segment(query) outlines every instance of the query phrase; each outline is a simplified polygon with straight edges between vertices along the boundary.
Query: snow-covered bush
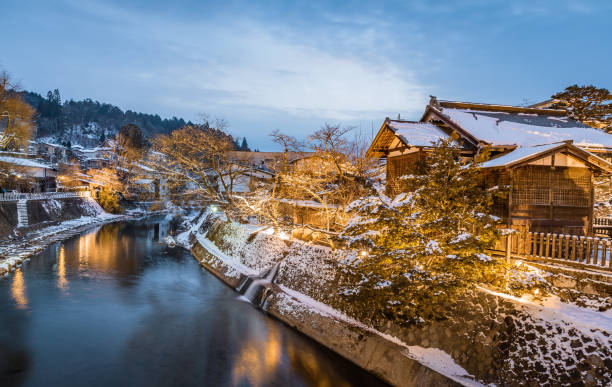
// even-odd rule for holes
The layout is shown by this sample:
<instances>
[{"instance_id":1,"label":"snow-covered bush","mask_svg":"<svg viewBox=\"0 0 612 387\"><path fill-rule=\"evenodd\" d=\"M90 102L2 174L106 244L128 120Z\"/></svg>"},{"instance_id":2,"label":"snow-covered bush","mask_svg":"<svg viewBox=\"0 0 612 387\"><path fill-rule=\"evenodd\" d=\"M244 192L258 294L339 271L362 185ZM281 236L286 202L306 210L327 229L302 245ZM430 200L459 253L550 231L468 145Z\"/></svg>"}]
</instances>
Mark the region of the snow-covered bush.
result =
<instances>
[{"instance_id":1,"label":"snow-covered bush","mask_svg":"<svg viewBox=\"0 0 612 387\"><path fill-rule=\"evenodd\" d=\"M466 289L480 283L490 284L513 294L525 288L546 287L546 282L531 278L527 281L513 280L522 270L486 253L499 239L498 218L488 214L495 192L483 189L479 167L460 163L461 149L451 140L438 142L424 164L414 174L402 177L404 192L391 199L380 186L376 194L353 202L347 209L356 213L340 236L350 247L362 249L362 255L345 264L346 280L341 292L377 310L382 316L409 323L445 318L444 305L451 303Z\"/></svg>"}]
</instances>

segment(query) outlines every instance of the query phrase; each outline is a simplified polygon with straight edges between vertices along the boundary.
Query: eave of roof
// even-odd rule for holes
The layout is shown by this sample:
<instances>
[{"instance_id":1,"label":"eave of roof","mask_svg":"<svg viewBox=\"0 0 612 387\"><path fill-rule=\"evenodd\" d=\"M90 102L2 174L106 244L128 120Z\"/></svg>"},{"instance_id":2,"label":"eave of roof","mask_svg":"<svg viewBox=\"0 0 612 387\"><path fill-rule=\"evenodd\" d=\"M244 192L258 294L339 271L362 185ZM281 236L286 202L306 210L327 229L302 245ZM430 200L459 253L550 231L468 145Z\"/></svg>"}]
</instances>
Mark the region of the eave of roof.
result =
<instances>
[{"instance_id":1,"label":"eave of roof","mask_svg":"<svg viewBox=\"0 0 612 387\"><path fill-rule=\"evenodd\" d=\"M591 166L612 175L612 164L605 160L581 148L574 145L570 140L559 144L550 144L541 146L542 150L538 152L538 146L534 147L518 148L507 154L480 164L482 168L515 168L526 164L549 156L550 155L563 151L580 159ZM531 148L536 152L529 152L522 156L513 156L512 153L523 150ZM508 159L507 163L504 159Z\"/></svg>"},{"instance_id":2,"label":"eave of roof","mask_svg":"<svg viewBox=\"0 0 612 387\"><path fill-rule=\"evenodd\" d=\"M460 126L445 115L439 110L431 105L427 105L426 109L420 121L421 122L426 122L427 117L431 114L435 115L439 120L443 122L450 127L455 131L464 139L477 148L482 141Z\"/></svg>"}]
</instances>

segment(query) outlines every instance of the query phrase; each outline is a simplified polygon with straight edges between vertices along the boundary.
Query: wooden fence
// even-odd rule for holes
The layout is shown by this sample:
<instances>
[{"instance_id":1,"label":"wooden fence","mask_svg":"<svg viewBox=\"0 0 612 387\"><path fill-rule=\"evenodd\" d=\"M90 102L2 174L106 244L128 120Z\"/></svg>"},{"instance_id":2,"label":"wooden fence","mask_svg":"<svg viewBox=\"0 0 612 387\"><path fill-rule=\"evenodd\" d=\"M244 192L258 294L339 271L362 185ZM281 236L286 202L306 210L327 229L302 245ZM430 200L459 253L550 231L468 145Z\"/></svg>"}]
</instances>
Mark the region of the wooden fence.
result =
<instances>
[{"instance_id":1,"label":"wooden fence","mask_svg":"<svg viewBox=\"0 0 612 387\"><path fill-rule=\"evenodd\" d=\"M506 256L543 261L549 260L561 263L565 262L585 267L602 269L612 271L612 261L611 256L612 240L608 238L588 237L558 234L540 233L523 231L514 233L502 239L496 248L497 252L504 252Z\"/></svg>"},{"instance_id":2,"label":"wooden fence","mask_svg":"<svg viewBox=\"0 0 612 387\"><path fill-rule=\"evenodd\" d=\"M603 217L599 218L595 218L593 221L593 232L596 234L604 234L612 237L612 217Z\"/></svg>"}]
</instances>

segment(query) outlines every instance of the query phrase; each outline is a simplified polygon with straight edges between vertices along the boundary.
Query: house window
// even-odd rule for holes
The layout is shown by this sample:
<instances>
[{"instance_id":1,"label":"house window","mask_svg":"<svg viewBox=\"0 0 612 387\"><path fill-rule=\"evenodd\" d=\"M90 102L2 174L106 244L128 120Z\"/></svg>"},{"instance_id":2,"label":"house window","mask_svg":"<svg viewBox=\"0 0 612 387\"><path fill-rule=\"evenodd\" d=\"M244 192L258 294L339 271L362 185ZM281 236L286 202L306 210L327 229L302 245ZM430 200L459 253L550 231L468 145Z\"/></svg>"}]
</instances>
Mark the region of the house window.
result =
<instances>
[{"instance_id":1,"label":"house window","mask_svg":"<svg viewBox=\"0 0 612 387\"><path fill-rule=\"evenodd\" d=\"M585 168L557 167L553 169L549 167L537 166L526 166L515 171L512 193L512 203L514 206L529 205L547 205L577 207L586 207L590 206L590 201L591 179L589 170Z\"/></svg>"}]
</instances>

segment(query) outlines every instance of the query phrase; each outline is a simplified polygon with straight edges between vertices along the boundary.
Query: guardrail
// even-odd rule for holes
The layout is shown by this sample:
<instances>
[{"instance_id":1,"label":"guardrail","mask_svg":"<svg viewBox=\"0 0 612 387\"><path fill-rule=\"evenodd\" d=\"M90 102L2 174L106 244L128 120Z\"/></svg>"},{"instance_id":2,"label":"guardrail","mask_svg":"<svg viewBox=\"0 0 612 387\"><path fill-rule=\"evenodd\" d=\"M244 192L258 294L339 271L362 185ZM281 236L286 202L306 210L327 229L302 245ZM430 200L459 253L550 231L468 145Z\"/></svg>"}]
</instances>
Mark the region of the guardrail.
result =
<instances>
[{"instance_id":1,"label":"guardrail","mask_svg":"<svg viewBox=\"0 0 612 387\"><path fill-rule=\"evenodd\" d=\"M496 248L497 251L503 251L506 255L529 260L554 261L576 265L587 268L594 268L612 271L612 261L611 257L612 245L612 240L608 238L590 237L560 234L528 232L516 232L502 239Z\"/></svg>"},{"instance_id":2,"label":"guardrail","mask_svg":"<svg viewBox=\"0 0 612 387\"><path fill-rule=\"evenodd\" d=\"M30 200L35 200L58 199L66 198L87 197L91 197L90 191L78 191L76 192L58 192L36 193L0 193L0 201L7 201Z\"/></svg>"}]
</instances>

